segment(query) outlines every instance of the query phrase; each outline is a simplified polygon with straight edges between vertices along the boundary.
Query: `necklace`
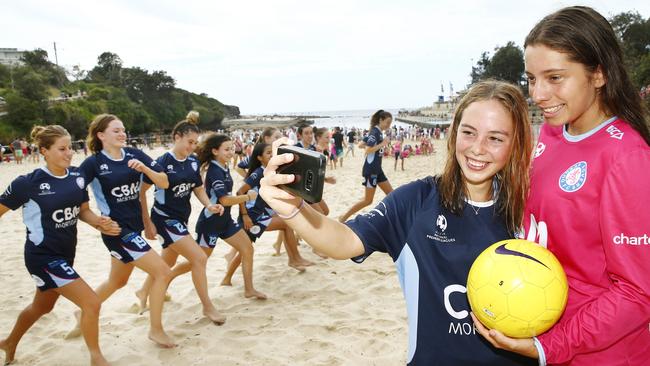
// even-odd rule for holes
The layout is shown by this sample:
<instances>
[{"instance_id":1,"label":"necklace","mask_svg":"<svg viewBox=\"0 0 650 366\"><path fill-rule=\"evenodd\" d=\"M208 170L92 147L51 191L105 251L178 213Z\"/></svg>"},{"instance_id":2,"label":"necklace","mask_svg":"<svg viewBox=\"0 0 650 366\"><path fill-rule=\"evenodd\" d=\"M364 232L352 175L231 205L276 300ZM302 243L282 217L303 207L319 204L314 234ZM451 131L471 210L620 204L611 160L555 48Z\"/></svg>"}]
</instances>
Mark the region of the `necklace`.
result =
<instances>
[{"instance_id":1,"label":"necklace","mask_svg":"<svg viewBox=\"0 0 650 366\"><path fill-rule=\"evenodd\" d=\"M472 208L473 212L474 210L475 215L478 215L479 211L481 207L476 207L470 203L467 204Z\"/></svg>"}]
</instances>

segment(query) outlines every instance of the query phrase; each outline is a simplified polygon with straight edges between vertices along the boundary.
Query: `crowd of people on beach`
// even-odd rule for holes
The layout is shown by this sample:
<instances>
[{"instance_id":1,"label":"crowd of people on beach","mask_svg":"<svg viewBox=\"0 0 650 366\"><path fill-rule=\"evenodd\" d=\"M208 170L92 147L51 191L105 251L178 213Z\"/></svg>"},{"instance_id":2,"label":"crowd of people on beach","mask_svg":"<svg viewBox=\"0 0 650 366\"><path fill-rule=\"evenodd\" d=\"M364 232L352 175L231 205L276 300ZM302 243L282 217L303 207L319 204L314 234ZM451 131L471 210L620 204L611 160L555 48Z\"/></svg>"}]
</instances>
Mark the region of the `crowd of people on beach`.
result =
<instances>
[{"instance_id":1,"label":"crowd of people on beach","mask_svg":"<svg viewBox=\"0 0 650 366\"><path fill-rule=\"evenodd\" d=\"M141 309L149 309L149 339L161 347L172 348L178 344L165 330L162 317L167 288L174 279L189 271L204 316L219 326L227 320L211 301L206 274L207 260L220 239L231 246L222 285L230 285L233 274L241 267L244 280L244 297L263 301L268 297L254 285L254 245L264 232L277 230L276 255L285 247L288 268L302 273L315 264L300 255L299 240L306 242L322 258L349 259L360 264L374 252L388 253L395 263L406 302L409 330L407 364L485 365L648 365L650 354L650 286L647 229L650 201L646 186L650 167L650 131L648 116L628 76L616 36L607 20L590 7L566 7L542 19L527 35L524 46L530 97L544 113L545 123L536 142L533 136L526 99L518 86L495 80L476 82L460 100L449 128L395 128L391 112L380 109L370 117L368 130L300 126L282 131L270 126L262 131L204 132L197 127L198 113L192 111L171 131L172 142L165 153L154 160L139 148L128 146L129 140L120 116L100 114L90 123L86 143L89 154L77 168L71 165L74 153L70 134L59 125L35 126L30 137L46 164L14 179L0 197L0 215L22 208L26 229L25 264L37 287L32 302L19 315L9 335L0 341L6 363L13 362L20 339L40 317L51 311L60 295L77 305L77 325L67 336L83 336L93 365L109 365L99 346L99 316L102 303L128 282L135 267L149 275L136 294ZM479 253L496 241L517 237L535 241L553 251L564 267L570 285L568 305L560 321L546 333L518 340L483 326L470 312L453 309L470 308L464 295L468 270ZM277 170L296 156L276 153L281 144L290 144L327 155L331 169L343 166L343 160L356 149L364 155L361 176L363 198L333 219L326 201L310 202L278 187L296 179ZM78 219L97 230L112 262L105 281L93 289L74 271ZM383 169L383 158L392 155L403 163L411 155L436 153L430 139L447 140L445 168L439 175L422 178L394 189ZM444 325L456 320L472 321L475 331L462 335L451 334ZM193 194L203 206L194 230L187 226ZM353 216L372 203L378 186L387 196L372 210ZM241 186L235 188L231 170L245 178ZM161 238L161 254L148 245L156 237ZM92 191L99 213L90 209L88 189ZM20 155L26 142L18 140L12 150ZM336 177L326 174L325 183L336 184ZM153 201L149 204L146 192L153 187Z\"/></svg>"}]
</instances>

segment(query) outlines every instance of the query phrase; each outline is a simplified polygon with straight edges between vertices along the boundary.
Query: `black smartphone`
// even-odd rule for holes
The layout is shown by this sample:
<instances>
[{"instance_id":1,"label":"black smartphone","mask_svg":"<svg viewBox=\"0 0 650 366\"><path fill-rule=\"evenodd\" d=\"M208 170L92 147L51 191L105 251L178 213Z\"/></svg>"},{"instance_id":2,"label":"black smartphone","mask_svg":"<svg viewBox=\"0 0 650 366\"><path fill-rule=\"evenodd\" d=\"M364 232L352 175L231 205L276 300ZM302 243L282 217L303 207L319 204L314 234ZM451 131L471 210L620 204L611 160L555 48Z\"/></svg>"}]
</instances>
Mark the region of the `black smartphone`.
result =
<instances>
[{"instance_id":1,"label":"black smartphone","mask_svg":"<svg viewBox=\"0 0 650 366\"><path fill-rule=\"evenodd\" d=\"M326 158L323 154L295 146L283 145L278 148L277 155L291 153L294 157L293 161L279 166L277 172L280 174L294 174L295 180L291 183L278 186L290 193L301 197L309 203L321 202L322 198L326 167Z\"/></svg>"}]
</instances>

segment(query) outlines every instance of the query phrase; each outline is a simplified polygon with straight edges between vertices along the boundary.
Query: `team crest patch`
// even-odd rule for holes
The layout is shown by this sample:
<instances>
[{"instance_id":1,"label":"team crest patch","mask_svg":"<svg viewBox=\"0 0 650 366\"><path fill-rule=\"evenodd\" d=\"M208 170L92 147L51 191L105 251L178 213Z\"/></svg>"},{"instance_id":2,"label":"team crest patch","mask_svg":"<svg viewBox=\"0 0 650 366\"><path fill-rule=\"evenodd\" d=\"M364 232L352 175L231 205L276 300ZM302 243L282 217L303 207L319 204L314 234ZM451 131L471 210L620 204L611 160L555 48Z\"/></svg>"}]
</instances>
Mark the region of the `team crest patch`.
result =
<instances>
[{"instance_id":1,"label":"team crest patch","mask_svg":"<svg viewBox=\"0 0 650 366\"><path fill-rule=\"evenodd\" d=\"M575 164L570 167L560 176L559 183L560 188L564 191L571 193L576 191L580 189L584 184L586 180L587 176L587 164L584 160Z\"/></svg>"},{"instance_id":2,"label":"team crest patch","mask_svg":"<svg viewBox=\"0 0 650 366\"><path fill-rule=\"evenodd\" d=\"M83 177L80 177L76 178L76 183L80 189L84 189L85 185L85 181Z\"/></svg>"},{"instance_id":3,"label":"team crest patch","mask_svg":"<svg viewBox=\"0 0 650 366\"><path fill-rule=\"evenodd\" d=\"M541 142L539 142L536 147L535 151L534 158L536 158L542 155L542 154L545 150L545 144Z\"/></svg>"},{"instance_id":4,"label":"team crest patch","mask_svg":"<svg viewBox=\"0 0 650 366\"><path fill-rule=\"evenodd\" d=\"M447 221L444 215L438 215L436 222L436 225L438 229L440 229L441 232L443 232L446 230L447 226Z\"/></svg>"},{"instance_id":5,"label":"team crest patch","mask_svg":"<svg viewBox=\"0 0 650 366\"><path fill-rule=\"evenodd\" d=\"M191 166L195 172L196 171L198 170L198 166L197 162L193 162L195 161L191 162Z\"/></svg>"}]
</instances>

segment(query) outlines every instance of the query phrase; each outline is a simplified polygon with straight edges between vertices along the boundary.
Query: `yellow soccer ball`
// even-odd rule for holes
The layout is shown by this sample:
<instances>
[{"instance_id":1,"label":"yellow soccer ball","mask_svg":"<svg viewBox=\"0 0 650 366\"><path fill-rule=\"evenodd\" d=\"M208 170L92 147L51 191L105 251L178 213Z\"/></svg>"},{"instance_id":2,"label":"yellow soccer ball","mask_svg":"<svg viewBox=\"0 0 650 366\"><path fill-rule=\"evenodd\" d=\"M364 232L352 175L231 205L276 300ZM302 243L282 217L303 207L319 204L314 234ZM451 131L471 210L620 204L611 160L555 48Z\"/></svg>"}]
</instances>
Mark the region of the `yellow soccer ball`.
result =
<instances>
[{"instance_id":1,"label":"yellow soccer ball","mask_svg":"<svg viewBox=\"0 0 650 366\"><path fill-rule=\"evenodd\" d=\"M540 335L557 322L564 311L568 295L568 287L566 276L560 263L552 253L538 244L526 240L512 239L498 242L485 249L475 260L469 272L467 284L467 293L470 305L475 316L488 328L498 330L510 337L519 338L526 338Z\"/></svg>"}]
</instances>

